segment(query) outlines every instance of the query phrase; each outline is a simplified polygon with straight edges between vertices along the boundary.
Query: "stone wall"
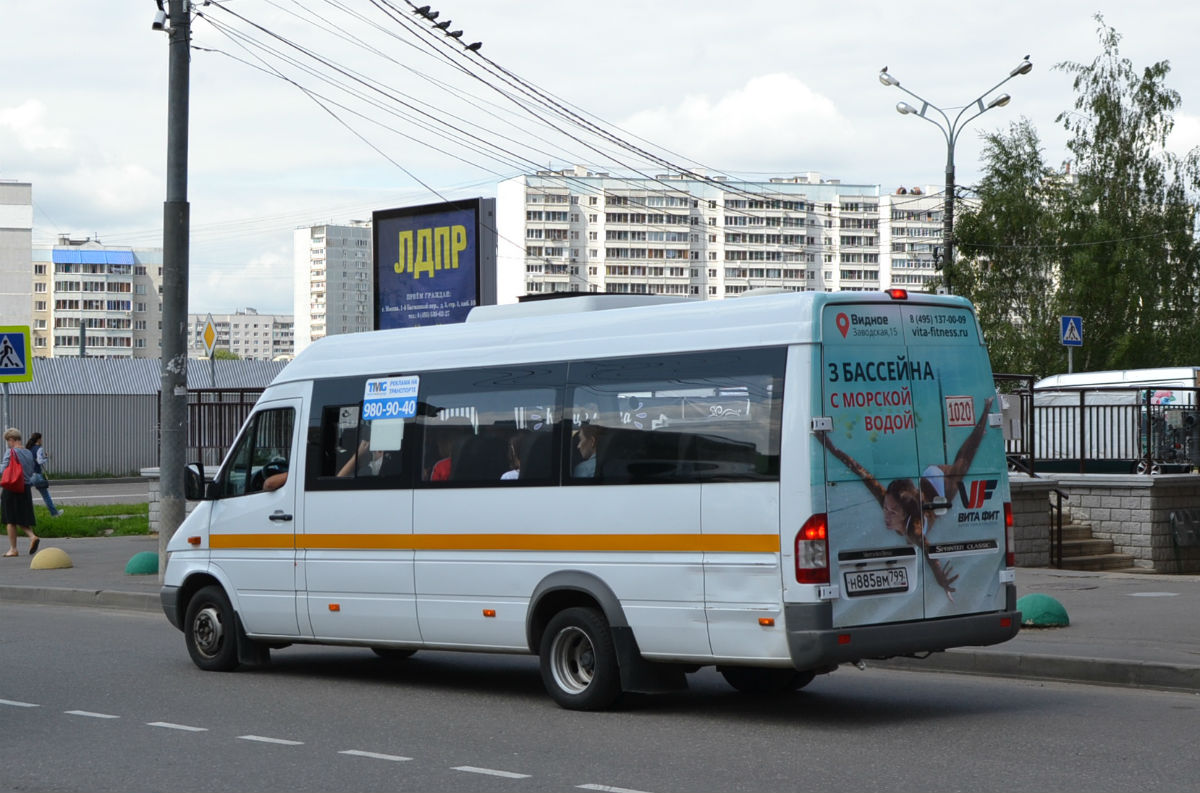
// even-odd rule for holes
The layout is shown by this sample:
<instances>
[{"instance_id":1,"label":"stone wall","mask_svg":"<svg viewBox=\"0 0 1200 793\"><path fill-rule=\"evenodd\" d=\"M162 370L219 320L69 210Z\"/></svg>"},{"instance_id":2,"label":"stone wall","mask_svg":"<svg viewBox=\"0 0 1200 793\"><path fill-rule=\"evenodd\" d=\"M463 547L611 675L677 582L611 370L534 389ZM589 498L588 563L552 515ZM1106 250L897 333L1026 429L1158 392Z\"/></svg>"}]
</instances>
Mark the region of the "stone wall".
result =
<instances>
[{"instance_id":1,"label":"stone wall","mask_svg":"<svg viewBox=\"0 0 1200 793\"><path fill-rule=\"evenodd\" d=\"M1200 547L1179 547L1171 528L1171 512L1184 509L1200 510L1200 476L1189 474L1148 475L1046 474L1045 478L1070 495L1069 507L1074 519L1091 524L1094 537L1112 540L1116 552L1129 554L1134 557L1135 566L1162 573L1200 573Z\"/></svg>"},{"instance_id":2,"label":"stone wall","mask_svg":"<svg viewBox=\"0 0 1200 793\"><path fill-rule=\"evenodd\" d=\"M1014 474L1009 476L1012 502L1015 563L1017 567L1047 567L1050 563L1051 540L1049 507L1054 481Z\"/></svg>"},{"instance_id":3,"label":"stone wall","mask_svg":"<svg viewBox=\"0 0 1200 793\"><path fill-rule=\"evenodd\" d=\"M149 529L151 534L158 534L160 525L160 496L159 467L141 469L140 475L148 480L148 505ZM185 501L185 514L190 513L198 502Z\"/></svg>"}]
</instances>

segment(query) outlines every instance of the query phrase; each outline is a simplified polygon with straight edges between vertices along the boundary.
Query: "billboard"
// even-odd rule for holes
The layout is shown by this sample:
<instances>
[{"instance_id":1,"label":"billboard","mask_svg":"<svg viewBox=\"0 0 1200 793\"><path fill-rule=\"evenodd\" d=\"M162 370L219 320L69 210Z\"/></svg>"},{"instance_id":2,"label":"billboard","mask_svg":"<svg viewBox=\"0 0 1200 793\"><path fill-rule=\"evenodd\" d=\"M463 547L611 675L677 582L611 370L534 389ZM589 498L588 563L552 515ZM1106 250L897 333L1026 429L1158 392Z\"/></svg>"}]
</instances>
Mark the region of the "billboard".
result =
<instances>
[{"instance_id":1,"label":"billboard","mask_svg":"<svg viewBox=\"0 0 1200 793\"><path fill-rule=\"evenodd\" d=\"M472 307L496 303L496 255L495 200L481 198L373 212L374 326L376 330L462 322Z\"/></svg>"}]
</instances>

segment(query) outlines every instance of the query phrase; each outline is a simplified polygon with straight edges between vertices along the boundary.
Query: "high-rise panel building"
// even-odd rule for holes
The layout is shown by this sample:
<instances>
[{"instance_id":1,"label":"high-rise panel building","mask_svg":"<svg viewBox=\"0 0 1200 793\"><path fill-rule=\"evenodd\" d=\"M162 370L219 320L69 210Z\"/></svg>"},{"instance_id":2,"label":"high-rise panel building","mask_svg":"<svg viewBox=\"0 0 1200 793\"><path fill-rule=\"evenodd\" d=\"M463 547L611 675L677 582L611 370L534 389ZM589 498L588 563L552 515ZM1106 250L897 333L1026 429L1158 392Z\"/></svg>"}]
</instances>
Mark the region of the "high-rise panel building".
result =
<instances>
[{"instance_id":1,"label":"high-rise panel building","mask_svg":"<svg viewBox=\"0 0 1200 793\"><path fill-rule=\"evenodd\" d=\"M161 353L161 330L162 248L137 248L103 244L89 238L75 238L63 235L59 237L57 246L32 248L32 342L34 355L40 357L121 357L158 358Z\"/></svg>"},{"instance_id":2,"label":"high-rise panel building","mask_svg":"<svg viewBox=\"0 0 1200 793\"><path fill-rule=\"evenodd\" d=\"M931 242L940 245L941 199L916 190L916 195L882 195L879 185L849 185L814 174L752 182L674 174L650 178L619 177L577 168L514 177L498 185L497 211L500 302L510 302L520 295L553 292L609 292L676 295L713 299L735 296L759 287L801 291L879 290L893 285L893 259L902 285L918 288L937 280Z\"/></svg>"},{"instance_id":3,"label":"high-rise panel building","mask_svg":"<svg viewBox=\"0 0 1200 793\"><path fill-rule=\"evenodd\" d=\"M373 324L372 233L370 221L350 221L349 225L317 225L294 230L294 288L295 352L299 353L311 342L328 335L372 330Z\"/></svg>"},{"instance_id":4,"label":"high-rise panel building","mask_svg":"<svg viewBox=\"0 0 1200 793\"><path fill-rule=\"evenodd\" d=\"M261 314L253 308L248 307L231 314L211 314L215 335L215 349L226 350L245 360L283 360L294 357L294 335L292 315ZM209 314L188 314L188 357L206 357L206 347L203 336Z\"/></svg>"},{"instance_id":5,"label":"high-rise panel building","mask_svg":"<svg viewBox=\"0 0 1200 793\"><path fill-rule=\"evenodd\" d=\"M30 183L6 180L0 180L0 325L32 326L31 301L30 261L32 246L32 228L33 224L32 187Z\"/></svg>"}]
</instances>

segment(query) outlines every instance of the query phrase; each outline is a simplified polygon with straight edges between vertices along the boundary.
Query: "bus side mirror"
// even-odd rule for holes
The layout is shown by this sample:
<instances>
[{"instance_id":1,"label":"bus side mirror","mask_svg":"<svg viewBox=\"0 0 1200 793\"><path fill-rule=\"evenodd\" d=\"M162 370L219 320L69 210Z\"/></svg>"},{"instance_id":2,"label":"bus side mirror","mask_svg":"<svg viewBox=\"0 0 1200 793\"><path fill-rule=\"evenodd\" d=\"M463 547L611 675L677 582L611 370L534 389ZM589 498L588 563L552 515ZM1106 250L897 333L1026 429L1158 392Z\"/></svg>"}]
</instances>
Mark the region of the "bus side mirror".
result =
<instances>
[{"instance_id":1,"label":"bus side mirror","mask_svg":"<svg viewBox=\"0 0 1200 793\"><path fill-rule=\"evenodd\" d=\"M185 499L190 500L203 500L211 497L202 468L199 464L190 464L185 467L184 480Z\"/></svg>"}]
</instances>

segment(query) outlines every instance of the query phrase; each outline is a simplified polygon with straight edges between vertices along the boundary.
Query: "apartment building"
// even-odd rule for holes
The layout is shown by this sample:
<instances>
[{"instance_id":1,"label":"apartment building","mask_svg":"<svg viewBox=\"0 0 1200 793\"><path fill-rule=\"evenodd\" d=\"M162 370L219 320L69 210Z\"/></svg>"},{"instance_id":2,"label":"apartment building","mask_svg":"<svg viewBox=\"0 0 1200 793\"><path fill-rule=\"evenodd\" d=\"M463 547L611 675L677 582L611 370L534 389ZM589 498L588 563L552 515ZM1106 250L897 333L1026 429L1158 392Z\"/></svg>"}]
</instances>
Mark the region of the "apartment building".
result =
<instances>
[{"instance_id":1,"label":"apartment building","mask_svg":"<svg viewBox=\"0 0 1200 793\"><path fill-rule=\"evenodd\" d=\"M372 232L370 221L353 220L347 225L317 225L296 229L294 233L293 283L294 287L294 350L297 354L313 341L328 335L366 331L373 329Z\"/></svg>"},{"instance_id":2,"label":"apartment building","mask_svg":"<svg viewBox=\"0 0 1200 793\"><path fill-rule=\"evenodd\" d=\"M22 326L31 324L31 288L29 274L29 265L32 247L33 205L31 183L0 179L0 324Z\"/></svg>"},{"instance_id":3,"label":"apartment building","mask_svg":"<svg viewBox=\"0 0 1200 793\"><path fill-rule=\"evenodd\" d=\"M211 314L216 338L214 348L228 351L245 360L286 360L295 356L293 315L260 314L256 309L248 307L231 314ZM199 358L206 357L206 347L203 336L209 314L188 314L188 357Z\"/></svg>"},{"instance_id":4,"label":"apartment building","mask_svg":"<svg viewBox=\"0 0 1200 793\"><path fill-rule=\"evenodd\" d=\"M795 291L879 290L895 284L920 289L939 280L932 254L934 230L940 245L941 197L919 189L883 196L878 185L851 185L812 174L754 182L673 174L652 179L616 177L578 167L515 177L499 184L497 196L499 302L510 302L520 295L553 292L618 292L677 295L713 299L735 296L755 288L779 288Z\"/></svg>"},{"instance_id":5,"label":"apartment building","mask_svg":"<svg viewBox=\"0 0 1200 793\"><path fill-rule=\"evenodd\" d=\"M89 238L76 238L63 235L53 247L32 247L32 316L31 331L33 354L37 357L69 357L158 358L161 352L161 298L163 261L161 248L144 249L102 244Z\"/></svg>"},{"instance_id":6,"label":"apartment building","mask_svg":"<svg viewBox=\"0 0 1200 793\"><path fill-rule=\"evenodd\" d=\"M937 187L898 187L893 193L882 197L880 210L880 245L884 254L881 258L881 288L899 287L920 291L936 291L942 281L942 275L937 269L942 249L944 209L944 192ZM960 206L977 204L976 199L960 199Z\"/></svg>"}]
</instances>

